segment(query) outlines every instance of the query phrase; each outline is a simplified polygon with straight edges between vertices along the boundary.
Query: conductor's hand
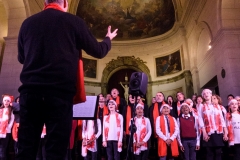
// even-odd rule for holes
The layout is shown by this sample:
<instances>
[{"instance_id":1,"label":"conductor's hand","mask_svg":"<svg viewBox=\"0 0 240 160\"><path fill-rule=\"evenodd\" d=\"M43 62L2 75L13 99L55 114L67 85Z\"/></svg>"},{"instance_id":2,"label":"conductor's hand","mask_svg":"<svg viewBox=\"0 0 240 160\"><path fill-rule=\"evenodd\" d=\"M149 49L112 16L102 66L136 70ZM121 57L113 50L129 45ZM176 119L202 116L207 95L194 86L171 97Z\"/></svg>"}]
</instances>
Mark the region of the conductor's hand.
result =
<instances>
[{"instance_id":1,"label":"conductor's hand","mask_svg":"<svg viewBox=\"0 0 240 160\"><path fill-rule=\"evenodd\" d=\"M119 29L115 29L112 33L111 30L111 26L108 26L108 31L106 35L106 37L109 37L111 41L117 34L117 30Z\"/></svg>"}]
</instances>

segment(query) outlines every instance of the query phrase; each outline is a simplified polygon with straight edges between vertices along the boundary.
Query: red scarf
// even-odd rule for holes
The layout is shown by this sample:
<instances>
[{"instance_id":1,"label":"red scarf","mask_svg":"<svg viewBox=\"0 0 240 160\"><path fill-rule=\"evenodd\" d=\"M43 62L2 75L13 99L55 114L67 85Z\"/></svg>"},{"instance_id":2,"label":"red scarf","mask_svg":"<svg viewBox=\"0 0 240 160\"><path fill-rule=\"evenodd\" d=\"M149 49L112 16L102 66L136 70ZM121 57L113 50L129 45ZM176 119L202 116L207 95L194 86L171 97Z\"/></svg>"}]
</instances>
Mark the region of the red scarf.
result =
<instances>
[{"instance_id":1,"label":"red scarf","mask_svg":"<svg viewBox=\"0 0 240 160\"><path fill-rule=\"evenodd\" d=\"M133 146L134 150L134 154L139 155L141 152L141 150L147 150L147 142L146 142L142 145L140 146L142 147L137 147L136 144L140 142L143 142L144 139L147 134L147 132L146 121L144 117L142 117L142 122L141 126L139 126L140 128L137 129L140 129L141 127L141 130L142 131L138 131L138 130L135 132L133 138L134 136L134 142ZM137 127L136 121L137 117L134 118L135 124ZM138 138L139 136L139 140L138 142Z\"/></svg>"},{"instance_id":2,"label":"red scarf","mask_svg":"<svg viewBox=\"0 0 240 160\"><path fill-rule=\"evenodd\" d=\"M77 123L77 127L78 131L77 140L82 140L82 121L84 120L78 120Z\"/></svg>"},{"instance_id":3,"label":"red scarf","mask_svg":"<svg viewBox=\"0 0 240 160\"><path fill-rule=\"evenodd\" d=\"M215 107L214 114L212 112L213 108L212 110L208 104L203 104L202 112L203 116L203 120L205 128L206 131L209 135L214 133L215 131L214 125L215 125L217 134L223 133L223 126L222 122L224 122L224 117L223 119L222 111L219 105L218 106L214 106L213 104L214 109ZM215 123L212 122L216 121L215 122Z\"/></svg>"},{"instance_id":4,"label":"red scarf","mask_svg":"<svg viewBox=\"0 0 240 160\"><path fill-rule=\"evenodd\" d=\"M45 10L50 8L62 11L65 12L63 10L58 4L54 3L50 3L46 5L45 3L44 10Z\"/></svg>"},{"instance_id":5,"label":"red scarf","mask_svg":"<svg viewBox=\"0 0 240 160\"><path fill-rule=\"evenodd\" d=\"M157 138L158 137L156 133L156 120L159 115L160 117L159 112L158 102L155 102L153 110L153 117L154 123L153 121L154 127L153 125L154 129L154 137ZM164 100L163 102L162 100L162 105L165 104Z\"/></svg>"},{"instance_id":6,"label":"red scarf","mask_svg":"<svg viewBox=\"0 0 240 160\"><path fill-rule=\"evenodd\" d=\"M167 145L166 143L163 139L159 138L158 139L158 154L160 157L165 156L167 156ZM172 155L173 157L177 157L179 155L178 148L178 144L176 138L175 138L171 144L171 149ZM159 121L160 119L160 125L161 131L162 131L164 135L166 135L165 122L165 120L163 115L161 115ZM175 129L175 125L173 117L169 116L167 117L169 117L170 125L170 136L172 136L172 133L173 135Z\"/></svg>"},{"instance_id":7,"label":"red scarf","mask_svg":"<svg viewBox=\"0 0 240 160\"><path fill-rule=\"evenodd\" d=\"M77 90L73 100L74 105L75 104L79 103L84 102L86 101L86 97L84 85L84 73L83 68L82 53L80 49L79 53L79 57L78 70L76 74L77 74L77 81L76 86ZM58 4L54 3L50 3L46 5L45 4L44 10L51 8L52 9L54 9L65 12L64 11Z\"/></svg>"},{"instance_id":8,"label":"red scarf","mask_svg":"<svg viewBox=\"0 0 240 160\"><path fill-rule=\"evenodd\" d=\"M131 119L131 106L128 105L127 107L126 120L126 134L129 135L130 135L129 128L129 123Z\"/></svg>"},{"instance_id":9,"label":"red scarf","mask_svg":"<svg viewBox=\"0 0 240 160\"><path fill-rule=\"evenodd\" d=\"M181 105L179 100L177 103L177 109L178 117L180 114L180 109Z\"/></svg>"},{"instance_id":10,"label":"red scarf","mask_svg":"<svg viewBox=\"0 0 240 160\"><path fill-rule=\"evenodd\" d=\"M12 118L11 115L11 108L9 107L2 107L4 108L0 108L0 119L1 117L0 122L0 138L6 138L8 125L11 118Z\"/></svg>"},{"instance_id":11,"label":"red scarf","mask_svg":"<svg viewBox=\"0 0 240 160\"><path fill-rule=\"evenodd\" d=\"M18 133L19 123L14 122L12 130L12 134L13 140L17 142L18 140Z\"/></svg>"}]
</instances>

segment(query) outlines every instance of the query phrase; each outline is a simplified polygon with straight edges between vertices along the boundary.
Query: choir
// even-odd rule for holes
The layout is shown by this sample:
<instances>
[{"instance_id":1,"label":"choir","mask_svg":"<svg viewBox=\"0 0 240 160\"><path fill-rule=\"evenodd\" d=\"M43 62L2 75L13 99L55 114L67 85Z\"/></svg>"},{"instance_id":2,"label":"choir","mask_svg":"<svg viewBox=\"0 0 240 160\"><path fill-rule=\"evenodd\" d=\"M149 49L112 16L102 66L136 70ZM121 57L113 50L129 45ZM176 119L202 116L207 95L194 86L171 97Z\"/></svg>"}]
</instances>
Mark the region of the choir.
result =
<instances>
[{"instance_id":1,"label":"choir","mask_svg":"<svg viewBox=\"0 0 240 160\"><path fill-rule=\"evenodd\" d=\"M183 92L176 92L176 102L172 96L168 96L166 100L163 92L158 92L152 99L152 104L148 107L144 99L140 96L128 95L128 102L121 98L117 89L114 87L109 95L98 94L99 97L96 120L73 120L72 131L68 151L65 160L91 160L118 160L122 159L137 160L167 160L194 160L199 159L214 160L229 159L230 155L236 160L240 160L240 96L228 95L228 106L223 106L221 97L212 93L210 89L204 89L201 95L193 95L192 99L186 98ZM3 95L0 110L0 159L5 160L8 158L7 150L11 139L14 143L14 154L18 154L17 140L18 142L19 111L18 98L14 101L12 95ZM44 147L47 137L46 128L44 125L39 146L39 150L36 159L39 160L45 160L45 154Z\"/></svg>"}]
</instances>

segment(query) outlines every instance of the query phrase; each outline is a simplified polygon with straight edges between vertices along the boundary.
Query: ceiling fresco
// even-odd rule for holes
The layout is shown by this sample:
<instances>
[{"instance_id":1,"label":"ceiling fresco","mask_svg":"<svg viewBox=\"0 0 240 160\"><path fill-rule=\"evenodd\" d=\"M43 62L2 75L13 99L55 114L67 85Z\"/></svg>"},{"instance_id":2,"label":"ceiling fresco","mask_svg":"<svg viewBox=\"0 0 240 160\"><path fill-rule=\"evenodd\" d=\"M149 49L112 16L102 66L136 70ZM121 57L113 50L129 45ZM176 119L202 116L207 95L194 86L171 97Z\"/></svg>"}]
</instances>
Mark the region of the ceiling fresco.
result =
<instances>
[{"instance_id":1,"label":"ceiling fresco","mask_svg":"<svg viewBox=\"0 0 240 160\"><path fill-rule=\"evenodd\" d=\"M170 30L173 26L175 21L175 13L173 4L171 0L80 0L77 11L76 15L82 18L86 23L96 38L103 38L106 34L108 25L112 25L112 29L118 28L118 36L113 40L131 40L142 39L157 36L165 33Z\"/></svg>"}]
</instances>

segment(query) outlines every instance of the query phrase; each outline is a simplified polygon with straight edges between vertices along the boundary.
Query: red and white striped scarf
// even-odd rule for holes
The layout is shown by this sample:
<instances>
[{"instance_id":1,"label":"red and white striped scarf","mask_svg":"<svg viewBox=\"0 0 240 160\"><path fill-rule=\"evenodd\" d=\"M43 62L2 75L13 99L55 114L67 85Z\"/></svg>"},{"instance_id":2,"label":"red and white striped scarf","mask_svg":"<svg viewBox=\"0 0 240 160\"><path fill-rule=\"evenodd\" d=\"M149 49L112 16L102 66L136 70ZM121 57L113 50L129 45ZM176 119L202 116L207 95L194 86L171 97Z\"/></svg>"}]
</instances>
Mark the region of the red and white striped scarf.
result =
<instances>
[{"instance_id":1,"label":"red and white striped scarf","mask_svg":"<svg viewBox=\"0 0 240 160\"><path fill-rule=\"evenodd\" d=\"M41 134L41 138L44 138L46 135L46 125L44 123L43 129Z\"/></svg>"},{"instance_id":2,"label":"red and white striped scarf","mask_svg":"<svg viewBox=\"0 0 240 160\"><path fill-rule=\"evenodd\" d=\"M109 121L110 117L110 113L106 118L104 124L105 127L104 128L103 134L105 135L106 141L108 140L109 126L110 126ZM115 113L116 121L117 125L116 123L117 127L116 134L117 134L118 140L119 142L119 139L121 131L121 121L119 117L118 118L119 114L117 113ZM119 147L118 145L118 152L121 152L122 151L122 147Z\"/></svg>"},{"instance_id":3,"label":"red and white striped scarf","mask_svg":"<svg viewBox=\"0 0 240 160\"><path fill-rule=\"evenodd\" d=\"M136 123L137 116L136 118L135 116L134 121L137 128L137 130L134 134L134 140L133 138L134 147L133 145L134 149L134 154L138 155L142 152L141 151L147 150L147 142L146 142L142 145L140 146L142 147L137 147L137 145L136 144L140 142L143 142L143 140L147 134L147 132L146 121L144 117L142 117L141 125L139 126L140 125Z\"/></svg>"},{"instance_id":4,"label":"red and white striped scarf","mask_svg":"<svg viewBox=\"0 0 240 160\"><path fill-rule=\"evenodd\" d=\"M7 130L7 129L9 122L11 114L8 112L10 112L10 108L8 107L4 107L0 109L0 138L6 138Z\"/></svg>"},{"instance_id":5,"label":"red and white striped scarf","mask_svg":"<svg viewBox=\"0 0 240 160\"><path fill-rule=\"evenodd\" d=\"M82 143L82 156L85 157L87 156L87 150L89 150L93 152L96 152L97 150L96 138L94 141L93 138L94 140L95 136L95 133L94 120L87 120L89 121L83 120L83 124L84 128L83 129L83 133L85 136L87 140L92 140L93 140L93 141L90 143L86 145L83 145ZM87 126L90 125L89 127Z\"/></svg>"},{"instance_id":6,"label":"red and white striped scarf","mask_svg":"<svg viewBox=\"0 0 240 160\"><path fill-rule=\"evenodd\" d=\"M218 105L213 106L213 108L210 108L210 106L206 104L203 104L203 109L202 107L203 115L203 120L207 134L212 134L216 131L218 134L223 133L223 123L225 123L222 113L222 110L220 106ZM215 121L215 125L214 123Z\"/></svg>"},{"instance_id":7,"label":"red and white striped scarf","mask_svg":"<svg viewBox=\"0 0 240 160\"><path fill-rule=\"evenodd\" d=\"M226 123L228 131L228 139L229 145L234 145L234 135L232 123L232 118L231 113L227 113L226 119Z\"/></svg>"}]
</instances>

